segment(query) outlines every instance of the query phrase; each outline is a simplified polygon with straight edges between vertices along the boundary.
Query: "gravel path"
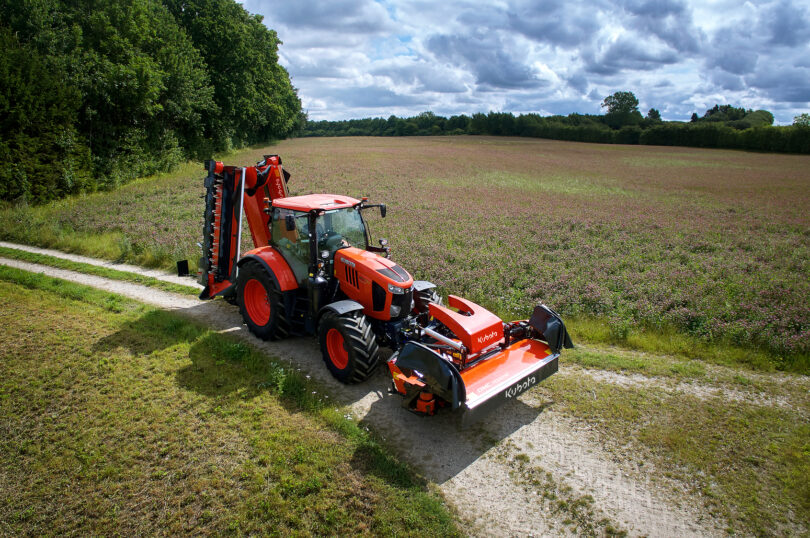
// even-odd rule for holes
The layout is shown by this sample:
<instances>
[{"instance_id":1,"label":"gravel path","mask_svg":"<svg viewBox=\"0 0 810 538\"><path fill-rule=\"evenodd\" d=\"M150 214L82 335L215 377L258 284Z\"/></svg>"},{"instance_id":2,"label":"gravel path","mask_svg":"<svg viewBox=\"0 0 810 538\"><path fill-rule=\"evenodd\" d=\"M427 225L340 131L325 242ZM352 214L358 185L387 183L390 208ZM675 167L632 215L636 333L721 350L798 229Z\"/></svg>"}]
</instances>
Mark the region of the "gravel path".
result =
<instances>
[{"instance_id":1,"label":"gravel path","mask_svg":"<svg viewBox=\"0 0 810 538\"><path fill-rule=\"evenodd\" d=\"M550 478L557 490L565 489L572 501L586 494L593 498L588 519L595 522L606 518L615 529L627 531L630 536L707 536L722 534L722 523L706 519L699 509L702 503L685 492L674 493L680 486L659 478L651 482L649 464L643 469L604 450L590 431L548 408L532 391L507 404L485 422L463 432L456 429L450 416L419 417L401 409L399 396L387 394L389 380L382 367L364 384L348 386L336 382L324 367L315 338L295 338L279 342L261 342L247 331L236 308L220 300L205 302L143 286L0 257L1 264L92 286L177 312L220 331L229 332L316 378L339 404L348 406L357 419L383 436L400 457L412 464L428 479L437 485L473 536L562 535L585 532L564 524L571 514L562 513L542 497L542 487L528 479L539 473ZM92 263L164 279L177 277L133 267L57 253L83 263ZM0 243L4 246L52 255L53 251Z\"/></svg>"},{"instance_id":2,"label":"gravel path","mask_svg":"<svg viewBox=\"0 0 810 538\"><path fill-rule=\"evenodd\" d=\"M188 277L179 277L175 274L158 269L148 269L138 266L93 258L67 253L61 251L11 243L0 241L0 247L8 248L25 251L31 253L45 255L70 261L92 265L122 271L129 272L153 278L163 281L197 288L201 290L203 287L194 278Z\"/></svg>"}]
</instances>

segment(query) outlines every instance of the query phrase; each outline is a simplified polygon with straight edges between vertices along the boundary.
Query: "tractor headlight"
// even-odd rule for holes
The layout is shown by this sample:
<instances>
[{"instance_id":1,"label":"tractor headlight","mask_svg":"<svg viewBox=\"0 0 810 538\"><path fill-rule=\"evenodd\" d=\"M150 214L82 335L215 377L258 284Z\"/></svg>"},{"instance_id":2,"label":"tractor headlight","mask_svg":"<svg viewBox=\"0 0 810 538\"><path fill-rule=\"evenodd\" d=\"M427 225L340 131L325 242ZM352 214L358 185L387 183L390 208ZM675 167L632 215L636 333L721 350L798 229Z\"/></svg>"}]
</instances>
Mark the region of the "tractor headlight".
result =
<instances>
[{"instance_id":1,"label":"tractor headlight","mask_svg":"<svg viewBox=\"0 0 810 538\"><path fill-rule=\"evenodd\" d=\"M392 305L390 308L390 317L392 318L396 318L400 315L401 311L401 306L397 305Z\"/></svg>"},{"instance_id":2,"label":"tractor headlight","mask_svg":"<svg viewBox=\"0 0 810 538\"><path fill-rule=\"evenodd\" d=\"M405 291L403 288L393 285L389 283L388 286L388 290L393 294L400 295L405 293Z\"/></svg>"}]
</instances>

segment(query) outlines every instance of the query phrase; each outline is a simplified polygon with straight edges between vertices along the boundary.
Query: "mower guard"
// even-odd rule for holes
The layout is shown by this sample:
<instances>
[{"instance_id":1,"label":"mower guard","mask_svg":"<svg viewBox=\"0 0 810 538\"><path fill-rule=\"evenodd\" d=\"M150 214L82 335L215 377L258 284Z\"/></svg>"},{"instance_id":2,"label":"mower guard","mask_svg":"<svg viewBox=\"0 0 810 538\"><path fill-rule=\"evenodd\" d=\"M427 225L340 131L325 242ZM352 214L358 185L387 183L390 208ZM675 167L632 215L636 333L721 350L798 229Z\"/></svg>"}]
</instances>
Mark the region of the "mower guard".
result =
<instances>
[{"instance_id":1,"label":"mower guard","mask_svg":"<svg viewBox=\"0 0 810 538\"><path fill-rule=\"evenodd\" d=\"M492 354L460 372L454 364L424 345L414 342L407 342L394 360L395 366L401 370L414 371L427 390L448 402L453 410L459 409L461 428L466 427L484 417L492 411L557 372L559 353L552 353L547 344L538 340L524 339ZM418 394L406 395L406 403Z\"/></svg>"},{"instance_id":2,"label":"mower guard","mask_svg":"<svg viewBox=\"0 0 810 538\"><path fill-rule=\"evenodd\" d=\"M456 410L466 399L464 383L460 374L454 364L426 346L415 342L411 341L406 343L398 353L394 364L401 370L411 370L430 391L450 404L452 409ZM417 389L411 394L406 394L406 405L421 391Z\"/></svg>"},{"instance_id":3,"label":"mower guard","mask_svg":"<svg viewBox=\"0 0 810 538\"><path fill-rule=\"evenodd\" d=\"M461 376L466 390L466 400L461 418L461 426L465 427L479 420L501 405L521 394L558 371L559 353L552 353L548 345L543 342L531 339L526 339L515 342L502 351L462 371Z\"/></svg>"},{"instance_id":4,"label":"mower guard","mask_svg":"<svg viewBox=\"0 0 810 538\"><path fill-rule=\"evenodd\" d=\"M535 308L531 317L529 323L541 336L548 344L553 354L558 354L563 347L569 349L574 347L563 321L557 313L547 306L543 304L538 304Z\"/></svg>"}]
</instances>

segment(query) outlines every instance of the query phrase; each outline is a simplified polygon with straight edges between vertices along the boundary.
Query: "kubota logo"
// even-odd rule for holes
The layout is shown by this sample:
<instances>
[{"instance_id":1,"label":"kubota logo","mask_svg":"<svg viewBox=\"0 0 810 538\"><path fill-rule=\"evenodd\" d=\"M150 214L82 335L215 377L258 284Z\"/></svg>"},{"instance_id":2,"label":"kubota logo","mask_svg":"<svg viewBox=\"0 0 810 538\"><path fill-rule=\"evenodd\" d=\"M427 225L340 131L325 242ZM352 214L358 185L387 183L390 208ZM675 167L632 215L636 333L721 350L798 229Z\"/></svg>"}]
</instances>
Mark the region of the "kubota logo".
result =
<instances>
[{"instance_id":1,"label":"kubota logo","mask_svg":"<svg viewBox=\"0 0 810 538\"><path fill-rule=\"evenodd\" d=\"M531 376L522 382L506 390L504 394L506 398L510 398L515 397L532 386L537 383L535 376Z\"/></svg>"},{"instance_id":2,"label":"kubota logo","mask_svg":"<svg viewBox=\"0 0 810 538\"><path fill-rule=\"evenodd\" d=\"M485 343L493 338L494 338L498 336L498 332L494 330L488 334L481 336L477 338L478 343L481 344Z\"/></svg>"}]
</instances>

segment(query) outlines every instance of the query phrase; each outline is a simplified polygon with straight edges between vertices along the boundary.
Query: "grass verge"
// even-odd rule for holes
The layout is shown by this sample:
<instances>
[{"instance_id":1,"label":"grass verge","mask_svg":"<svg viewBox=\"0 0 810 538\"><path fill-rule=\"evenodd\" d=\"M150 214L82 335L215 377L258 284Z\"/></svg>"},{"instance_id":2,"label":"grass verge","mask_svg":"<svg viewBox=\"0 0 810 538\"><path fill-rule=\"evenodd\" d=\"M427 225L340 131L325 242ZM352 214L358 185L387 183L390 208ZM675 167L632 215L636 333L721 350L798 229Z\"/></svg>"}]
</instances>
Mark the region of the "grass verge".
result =
<instances>
[{"instance_id":1,"label":"grass verge","mask_svg":"<svg viewBox=\"0 0 810 538\"><path fill-rule=\"evenodd\" d=\"M392 457L370 433L359 427L332 405L316 384L240 342L191 323L182 318L93 288L0 266L0 320L6 329L0 335L0 357L4 371L0 387L0 534L203 534L356 535L455 535L459 533L439 497L412 470Z\"/></svg>"},{"instance_id":2,"label":"grass verge","mask_svg":"<svg viewBox=\"0 0 810 538\"><path fill-rule=\"evenodd\" d=\"M810 375L810 356L803 354L797 354L790 356L778 356L773 353L752 346L742 347L724 340L707 341L684 333L672 328L664 329L624 326L617 328L615 322L608 319L587 317L565 320L575 344L579 342L614 345L627 349L661 355L669 355L678 359L674 362L687 362L697 360L726 366L739 365L753 370L766 372L778 370ZM637 364L644 370L643 361ZM634 369L628 364L626 369ZM658 369L653 364L650 369Z\"/></svg>"},{"instance_id":3,"label":"grass verge","mask_svg":"<svg viewBox=\"0 0 810 538\"><path fill-rule=\"evenodd\" d=\"M692 395L639 387L627 388L596 381L584 375L553 376L538 389L538 393L558 404L560 411L586 422L606 446L642 465L652 461L656 470L690 485L712 513L729 521L729 532L759 535L795 535L807 532L810 527L810 484L805 478L810 475L810 405L806 396L796 407L775 407L730 401L717 397L699 398Z\"/></svg>"},{"instance_id":4,"label":"grass verge","mask_svg":"<svg viewBox=\"0 0 810 538\"><path fill-rule=\"evenodd\" d=\"M111 279L131 282L169 292L195 296L199 295L199 290L191 286L185 286L130 272L117 270L63 259L51 256L14 249L0 246L0 257L4 257L57 268L64 269Z\"/></svg>"}]
</instances>

